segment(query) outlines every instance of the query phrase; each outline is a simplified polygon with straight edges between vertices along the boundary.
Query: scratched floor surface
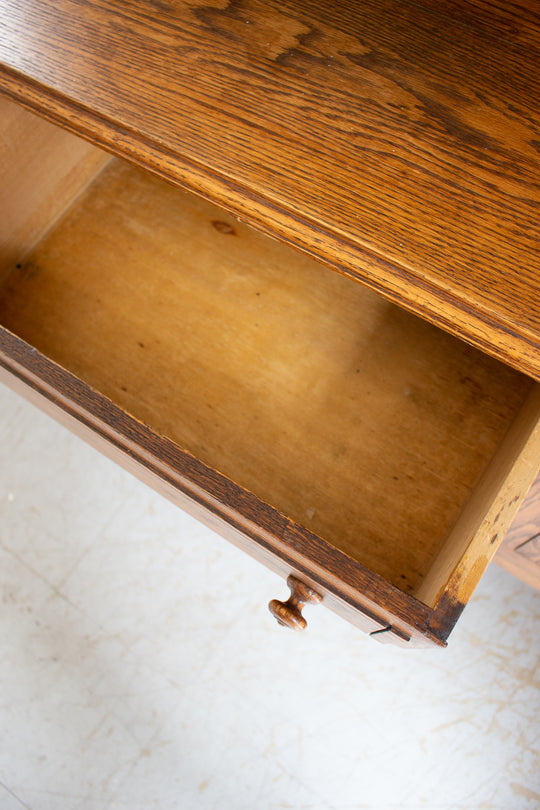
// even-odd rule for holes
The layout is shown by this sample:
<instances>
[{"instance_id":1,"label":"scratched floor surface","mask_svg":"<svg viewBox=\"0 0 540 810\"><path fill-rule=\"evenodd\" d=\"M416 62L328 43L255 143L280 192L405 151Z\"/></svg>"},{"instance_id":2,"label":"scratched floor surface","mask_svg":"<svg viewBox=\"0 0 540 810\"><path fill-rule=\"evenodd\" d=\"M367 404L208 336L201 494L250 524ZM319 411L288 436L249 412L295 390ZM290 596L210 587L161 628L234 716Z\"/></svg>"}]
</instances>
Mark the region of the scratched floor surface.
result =
<instances>
[{"instance_id":1,"label":"scratched floor surface","mask_svg":"<svg viewBox=\"0 0 540 810\"><path fill-rule=\"evenodd\" d=\"M512 810L540 808L540 595L494 566L488 571L446 650L411 652L377 644L320 607L306 611L311 627L303 637L278 629L265 609L269 598L286 594L279 579L157 496L6 389L0 387L0 570L2 601L0 621L0 810L111 810L214 810L305 810L482 809Z\"/></svg>"}]
</instances>

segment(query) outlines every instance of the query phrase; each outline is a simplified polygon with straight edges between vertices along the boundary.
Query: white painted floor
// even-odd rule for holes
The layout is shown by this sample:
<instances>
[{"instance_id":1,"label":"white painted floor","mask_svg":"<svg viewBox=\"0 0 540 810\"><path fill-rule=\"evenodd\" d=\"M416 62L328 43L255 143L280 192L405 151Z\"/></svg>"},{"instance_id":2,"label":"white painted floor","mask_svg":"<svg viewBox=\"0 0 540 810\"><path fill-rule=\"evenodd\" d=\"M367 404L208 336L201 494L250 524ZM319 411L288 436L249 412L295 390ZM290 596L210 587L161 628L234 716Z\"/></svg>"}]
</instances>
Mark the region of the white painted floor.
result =
<instances>
[{"instance_id":1,"label":"white painted floor","mask_svg":"<svg viewBox=\"0 0 540 810\"><path fill-rule=\"evenodd\" d=\"M166 502L8 390L0 386L0 566L2 605L0 618L0 810L144 809L259 810L349 810L527 808L540 808L540 595L494 566L489 569L446 650L410 651L377 644L321 607L308 609L309 631L300 636L279 628L266 610L268 599L287 593L281 580Z\"/></svg>"}]
</instances>

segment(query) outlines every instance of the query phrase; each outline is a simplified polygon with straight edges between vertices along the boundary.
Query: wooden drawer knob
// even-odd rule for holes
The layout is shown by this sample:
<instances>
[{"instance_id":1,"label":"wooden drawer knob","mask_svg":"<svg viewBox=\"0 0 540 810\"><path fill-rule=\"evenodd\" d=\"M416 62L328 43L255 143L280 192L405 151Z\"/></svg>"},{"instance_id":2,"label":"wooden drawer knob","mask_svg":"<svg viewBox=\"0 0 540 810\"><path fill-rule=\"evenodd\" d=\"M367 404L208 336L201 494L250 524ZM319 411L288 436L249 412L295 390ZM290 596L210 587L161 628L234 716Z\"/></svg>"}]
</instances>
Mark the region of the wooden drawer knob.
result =
<instances>
[{"instance_id":1,"label":"wooden drawer knob","mask_svg":"<svg viewBox=\"0 0 540 810\"><path fill-rule=\"evenodd\" d=\"M295 630L304 630L308 624L302 615L301 611L305 604L319 604L322 600L322 596L291 574L287 579L287 584L290 589L291 594L288 600L284 602L274 599L269 604L269 609L272 614L277 620L279 624Z\"/></svg>"}]
</instances>

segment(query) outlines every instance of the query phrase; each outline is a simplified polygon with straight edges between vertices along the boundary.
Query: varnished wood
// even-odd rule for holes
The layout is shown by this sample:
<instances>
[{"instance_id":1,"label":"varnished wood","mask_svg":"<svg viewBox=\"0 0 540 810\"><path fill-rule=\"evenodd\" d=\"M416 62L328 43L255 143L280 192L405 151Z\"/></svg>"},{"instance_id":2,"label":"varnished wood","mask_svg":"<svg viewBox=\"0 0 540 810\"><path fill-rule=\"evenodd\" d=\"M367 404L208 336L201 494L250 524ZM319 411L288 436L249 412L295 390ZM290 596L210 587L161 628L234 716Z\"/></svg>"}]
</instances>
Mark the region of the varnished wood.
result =
<instances>
[{"instance_id":1,"label":"varnished wood","mask_svg":"<svg viewBox=\"0 0 540 810\"><path fill-rule=\"evenodd\" d=\"M324 595L324 605L368 633L390 627L396 641L416 648L432 644L445 645L445 637L431 632L429 624L432 611L418 600L402 591L302 527L287 519L276 510L154 432L83 382L4 329L0 326L0 379L92 445L176 504L278 573L286 577L291 570L314 584L318 592Z\"/></svg>"},{"instance_id":2,"label":"varnished wood","mask_svg":"<svg viewBox=\"0 0 540 810\"><path fill-rule=\"evenodd\" d=\"M365 289L242 225L212 206L124 164L112 163L58 225L12 274L0 293L0 322L162 435L403 590L414 594L437 558L440 547L521 406L530 384L525 378L380 299Z\"/></svg>"},{"instance_id":3,"label":"varnished wood","mask_svg":"<svg viewBox=\"0 0 540 810\"><path fill-rule=\"evenodd\" d=\"M19 101L92 140L206 196L273 235L295 245L523 371L540 379L539 255L537 250L539 142L539 12L534 3L397 0L332 3L295 0L286 4L273 2L115 0L4 0L0 28L0 87Z\"/></svg>"},{"instance_id":4,"label":"varnished wood","mask_svg":"<svg viewBox=\"0 0 540 810\"><path fill-rule=\"evenodd\" d=\"M292 571L332 608L362 624L380 641L444 644L538 466L540 397L529 381L387 304L366 290L256 234L227 214L125 167L111 166L30 255L28 249L108 159L45 122L5 103L0 133L18 132L0 145L5 177L1 203L5 226L0 261L11 273L0 295L1 320L30 343L0 328L0 363L10 381L139 475L281 573ZM477 2L307 3L166 3L166 13L151 0L62 0L58 3L5 0L0 21L0 84L9 96L54 122L222 205L242 217L532 375L539 376L538 268L533 217L538 201L537 18L527 5ZM294 594L282 616L299 615Z\"/></svg>"},{"instance_id":5,"label":"varnished wood","mask_svg":"<svg viewBox=\"0 0 540 810\"><path fill-rule=\"evenodd\" d=\"M494 558L494 562L525 581L530 586L540 590L540 475L538 475L527 495L508 532Z\"/></svg>"},{"instance_id":6,"label":"varnished wood","mask_svg":"<svg viewBox=\"0 0 540 810\"><path fill-rule=\"evenodd\" d=\"M307 626L307 622L305 618L302 614L303 607L307 604L319 604L322 600L322 596L312 588L292 575L287 578L287 584L290 590L290 597L284 602L273 598L269 604L269 609L280 625L284 626L297 631L303 631Z\"/></svg>"}]
</instances>

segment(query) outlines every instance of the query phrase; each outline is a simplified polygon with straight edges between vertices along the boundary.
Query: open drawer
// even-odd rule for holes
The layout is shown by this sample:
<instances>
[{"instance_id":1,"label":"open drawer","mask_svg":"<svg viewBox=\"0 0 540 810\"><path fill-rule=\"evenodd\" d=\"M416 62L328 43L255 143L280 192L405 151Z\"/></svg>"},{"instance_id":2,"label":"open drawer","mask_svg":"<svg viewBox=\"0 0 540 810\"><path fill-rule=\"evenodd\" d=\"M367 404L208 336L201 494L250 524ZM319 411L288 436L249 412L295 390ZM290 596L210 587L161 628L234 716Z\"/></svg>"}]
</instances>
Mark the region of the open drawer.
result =
<instances>
[{"instance_id":1,"label":"open drawer","mask_svg":"<svg viewBox=\"0 0 540 810\"><path fill-rule=\"evenodd\" d=\"M281 573L293 573L321 594L326 604L384 641L444 644L538 470L540 395L533 381L311 259L255 231L214 206L105 153L8 102L2 100L2 223L0 269L0 362L7 381L182 506Z\"/></svg>"}]
</instances>

